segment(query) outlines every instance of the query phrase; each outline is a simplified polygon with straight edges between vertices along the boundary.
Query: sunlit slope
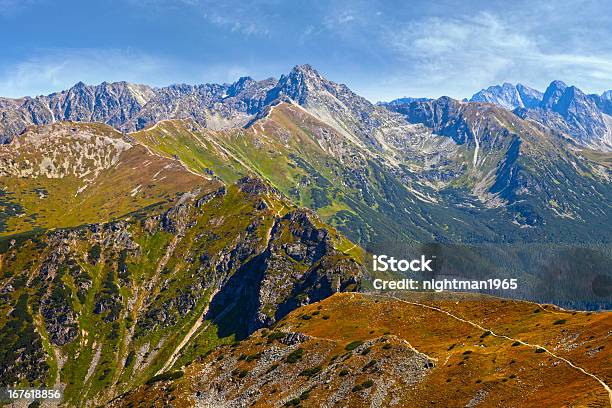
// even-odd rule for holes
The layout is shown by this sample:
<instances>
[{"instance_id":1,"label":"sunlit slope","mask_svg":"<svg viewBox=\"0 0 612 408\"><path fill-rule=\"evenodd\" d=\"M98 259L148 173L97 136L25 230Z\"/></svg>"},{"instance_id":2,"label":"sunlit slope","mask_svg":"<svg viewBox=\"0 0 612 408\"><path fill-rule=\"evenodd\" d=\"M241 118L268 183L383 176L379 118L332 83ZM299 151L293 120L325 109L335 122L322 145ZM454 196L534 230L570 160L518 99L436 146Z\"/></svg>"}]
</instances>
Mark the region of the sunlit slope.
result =
<instances>
[{"instance_id":1,"label":"sunlit slope","mask_svg":"<svg viewBox=\"0 0 612 408\"><path fill-rule=\"evenodd\" d=\"M147 209L124 219L38 234L14 242L3 242L0 251L0 379L2 383L26 386L62 387L69 406L82 406L87 401L104 405L106 401L148 380L156 374L186 364L220 344L246 337L253 331L272 324L299 306L323 299L338 291L359 289L362 272L362 251L332 228L326 226L311 211L297 209L258 179L241 179L238 184L219 188L210 193L190 195L166 209Z\"/></svg>"},{"instance_id":2,"label":"sunlit slope","mask_svg":"<svg viewBox=\"0 0 612 408\"><path fill-rule=\"evenodd\" d=\"M195 171L214 174L229 182L243 174L254 173L265 178L295 202L315 209L325 219L362 244L381 243L393 236L404 242L434 240L438 237L457 238L478 234L493 239L494 231L484 223L454 208L438 205L434 190L425 185L419 185L418 190L400 179L381 157L343 137L337 131L294 104L282 103L271 108L268 113L245 129L215 132L200 128L191 122L181 121L165 121L147 130L131 134L136 139L158 153L171 157L178 157Z\"/></svg>"},{"instance_id":3,"label":"sunlit slope","mask_svg":"<svg viewBox=\"0 0 612 408\"><path fill-rule=\"evenodd\" d=\"M144 401L155 400L154 406L163 406L171 401L175 407L242 405L265 407L284 406L318 407L340 405L353 407L390 406L420 407L427 406L460 407L470 406L493 407L589 406L606 407L610 404L609 384L612 378L607 338L612 327L611 313L594 314L567 312L548 306L478 297L462 298L458 296L446 301L419 297L403 300L356 294L337 294L321 302L296 310L270 330L258 331L240 344L223 347L179 371L173 372L175 380L160 378L119 399L113 406L133 406Z\"/></svg>"},{"instance_id":4,"label":"sunlit slope","mask_svg":"<svg viewBox=\"0 0 612 408\"><path fill-rule=\"evenodd\" d=\"M191 191L204 193L222 185L207 176L189 171L180 161L154 154L141 145L130 143L122 135L106 125L77 123L59 123L31 129L8 145L0 146L0 206L2 210L0 217L0 235L10 235L40 228L44 229L74 226L114 219L150 205L166 205L177 198L177 194Z\"/></svg>"}]
</instances>

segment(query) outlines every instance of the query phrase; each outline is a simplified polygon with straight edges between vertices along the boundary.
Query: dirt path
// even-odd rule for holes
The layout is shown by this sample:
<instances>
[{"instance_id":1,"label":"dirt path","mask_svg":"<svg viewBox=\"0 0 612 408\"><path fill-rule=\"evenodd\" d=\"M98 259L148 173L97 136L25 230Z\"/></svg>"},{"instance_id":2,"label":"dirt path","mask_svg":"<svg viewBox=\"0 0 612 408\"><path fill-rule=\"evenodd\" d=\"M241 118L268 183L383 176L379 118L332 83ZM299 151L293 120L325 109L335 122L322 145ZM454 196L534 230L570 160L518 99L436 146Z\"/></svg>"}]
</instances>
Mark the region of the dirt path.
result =
<instances>
[{"instance_id":1,"label":"dirt path","mask_svg":"<svg viewBox=\"0 0 612 408\"><path fill-rule=\"evenodd\" d=\"M536 344L532 344L504 335L498 334L491 330L471 321L455 315L443 309L433 306L431 306L415 302L411 302L394 296L386 296L373 294L373 296L391 298L404 303L436 311L444 314L456 320L469 324L478 329L484 331L488 331L492 336L509 340L509 341L518 342L523 345L537 349L541 349L551 356L564 362L573 368L592 378L600 383L608 393L610 402L610 407L612 407L612 390L604 381L595 375L578 366L566 359L553 353L545 347Z\"/></svg>"}]
</instances>

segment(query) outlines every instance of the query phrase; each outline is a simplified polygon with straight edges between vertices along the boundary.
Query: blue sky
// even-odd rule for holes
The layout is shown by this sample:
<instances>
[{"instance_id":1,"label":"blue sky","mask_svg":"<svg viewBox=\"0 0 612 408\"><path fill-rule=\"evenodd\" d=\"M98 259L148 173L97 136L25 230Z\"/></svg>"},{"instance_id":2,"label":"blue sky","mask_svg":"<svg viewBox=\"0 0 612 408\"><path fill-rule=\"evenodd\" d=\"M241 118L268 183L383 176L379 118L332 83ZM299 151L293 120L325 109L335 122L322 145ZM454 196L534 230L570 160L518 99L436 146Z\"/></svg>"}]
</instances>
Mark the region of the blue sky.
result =
<instances>
[{"instance_id":1,"label":"blue sky","mask_svg":"<svg viewBox=\"0 0 612 408\"><path fill-rule=\"evenodd\" d=\"M404 96L449 96L463 98L488 85L504 82L520 82L543 90L552 79L561 79L586 91L599 93L612 87L612 2L582 0L545 2L493 0L487 1L293 1L259 0L255 1L165 0L82 1L0 0L0 36L3 40L0 61L0 95L14 97L48 93L66 88L81 80L90 84L122 80L160 86L176 83L232 82L244 74L261 79L286 73L296 64L309 63L331 80L347 84L351 89L373 101L386 100Z\"/></svg>"}]
</instances>

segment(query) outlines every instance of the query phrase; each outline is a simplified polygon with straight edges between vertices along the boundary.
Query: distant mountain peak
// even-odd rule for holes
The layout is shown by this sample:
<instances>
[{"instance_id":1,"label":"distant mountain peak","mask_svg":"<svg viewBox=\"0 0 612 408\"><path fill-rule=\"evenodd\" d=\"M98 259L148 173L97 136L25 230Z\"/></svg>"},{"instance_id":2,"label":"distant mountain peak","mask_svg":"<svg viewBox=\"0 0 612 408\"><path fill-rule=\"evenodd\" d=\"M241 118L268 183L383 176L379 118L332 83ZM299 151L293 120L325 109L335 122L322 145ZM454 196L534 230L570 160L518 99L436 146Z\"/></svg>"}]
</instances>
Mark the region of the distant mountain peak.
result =
<instances>
[{"instance_id":1,"label":"distant mountain peak","mask_svg":"<svg viewBox=\"0 0 612 408\"><path fill-rule=\"evenodd\" d=\"M294 66L292 70L292 72L297 72L314 74L315 75L320 76L319 72L311 65L307 63L306 64L302 64Z\"/></svg>"},{"instance_id":2,"label":"distant mountain peak","mask_svg":"<svg viewBox=\"0 0 612 408\"><path fill-rule=\"evenodd\" d=\"M386 102L382 101L377 103L377 105L382 106L393 106L406 105L415 102L424 102L433 100L432 98L422 97L403 97L401 98L395 99L388 102Z\"/></svg>"},{"instance_id":3,"label":"distant mountain peak","mask_svg":"<svg viewBox=\"0 0 612 408\"><path fill-rule=\"evenodd\" d=\"M564 82L559 80L555 80L550 83L545 92L541 104L543 108L547 109L551 109L553 105L555 105L558 101L567 88L567 86Z\"/></svg>"},{"instance_id":4,"label":"distant mountain peak","mask_svg":"<svg viewBox=\"0 0 612 408\"><path fill-rule=\"evenodd\" d=\"M531 108L537 106L542 98L542 93L534 89L519 83L516 86L505 81L502 85L496 85L483 89L472 96L469 100L471 102L484 102L496 104L510 110L517 108Z\"/></svg>"},{"instance_id":5,"label":"distant mountain peak","mask_svg":"<svg viewBox=\"0 0 612 408\"><path fill-rule=\"evenodd\" d=\"M560 89L564 90L568 87L566 83L560 80L553 80L549 85L548 89L549 88L556 89Z\"/></svg>"}]
</instances>

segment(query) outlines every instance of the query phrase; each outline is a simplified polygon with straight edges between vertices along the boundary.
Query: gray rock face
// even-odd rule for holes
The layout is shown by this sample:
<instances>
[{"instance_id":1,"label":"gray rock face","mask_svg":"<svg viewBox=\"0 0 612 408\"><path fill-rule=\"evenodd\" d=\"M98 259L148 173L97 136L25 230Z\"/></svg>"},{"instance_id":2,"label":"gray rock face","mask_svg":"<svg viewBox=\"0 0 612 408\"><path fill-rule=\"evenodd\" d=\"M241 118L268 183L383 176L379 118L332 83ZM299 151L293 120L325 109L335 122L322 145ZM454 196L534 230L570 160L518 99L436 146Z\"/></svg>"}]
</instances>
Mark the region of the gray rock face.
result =
<instances>
[{"instance_id":1,"label":"gray rock face","mask_svg":"<svg viewBox=\"0 0 612 408\"><path fill-rule=\"evenodd\" d=\"M612 90L608 90L600 95L592 94L588 96L597 106L602 112L608 115L612 115Z\"/></svg>"},{"instance_id":2,"label":"gray rock face","mask_svg":"<svg viewBox=\"0 0 612 408\"><path fill-rule=\"evenodd\" d=\"M550 110L556 105L563 94L568 87L563 81L555 80L549 85L545 92L541 102L538 107L546 110Z\"/></svg>"},{"instance_id":3,"label":"gray rock face","mask_svg":"<svg viewBox=\"0 0 612 408\"><path fill-rule=\"evenodd\" d=\"M382 106L377 106L353 92L345 84L338 84L328 80L322 76L313 68L309 65L296 66L288 75L283 75L280 79L277 86L268 93L268 100L272 101L280 98L287 97L298 103L320 120L333 127L341 135L364 147L381 150L384 145L401 143L415 134L415 130L402 116L398 115Z\"/></svg>"},{"instance_id":4,"label":"gray rock face","mask_svg":"<svg viewBox=\"0 0 612 408\"><path fill-rule=\"evenodd\" d=\"M562 81L556 80L551 83L543 94L538 91L520 84L514 85L507 83L490 87L475 94L471 97L470 102L486 102L495 104L509 110L514 110L516 114L522 118L536 121L554 130L565 133L573 138L578 145L607 151L612 149L612 118L607 117L612 113L612 91L605 92L601 95L586 95L579 89L574 86L569 86Z\"/></svg>"},{"instance_id":5,"label":"gray rock face","mask_svg":"<svg viewBox=\"0 0 612 408\"><path fill-rule=\"evenodd\" d=\"M399 98L391 101L389 102L378 102L377 105L380 106L399 106L409 104L413 102L425 102L433 100L432 98L420 97L402 97L404 98Z\"/></svg>"},{"instance_id":6,"label":"gray rock face","mask_svg":"<svg viewBox=\"0 0 612 408\"><path fill-rule=\"evenodd\" d=\"M101 122L126 132L138 130L164 119L179 119L190 118L205 126L213 128L245 124L249 116L259 111L266 100L267 91L276 85L276 80L270 79L258 81L245 77L230 85L207 84L203 85L173 85L161 88L156 88L124 82L109 83L105 82L96 86L89 86L80 82L68 90L44 96L16 99L0 98L0 143L6 143L19 134L28 126L47 124L58 121Z\"/></svg>"},{"instance_id":7,"label":"gray rock face","mask_svg":"<svg viewBox=\"0 0 612 408\"><path fill-rule=\"evenodd\" d=\"M96 86L89 86L80 82L68 90L51 94L46 96L28 97L17 99L0 98L0 142L5 143L23 131L27 126L47 124L60 121L102 122L118 128L129 119L137 114L156 92L150 86L132 84L125 82L109 83L105 82Z\"/></svg>"},{"instance_id":8,"label":"gray rock face","mask_svg":"<svg viewBox=\"0 0 612 408\"><path fill-rule=\"evenodd\" d=\"M509 83L505 83L501 85L496 85L480 91L472 96L469 101L472 102L484 102L496 104L510 110L517 108L532 108L537 106L542 99L542 93L536 90L519 83L516 86Z\"/></svg>"},{"instance_id":9,"label":"gray rock face","mask_svg":"<svg viewBox=\"0 0 612 408\"><path fill-rule=\"evenodd\" d=\"M598 102L574 86L568 86L561 81L553 81L547 89L539 106L533 109L517 109L516 112L520 117L537 121L552 129L568 134L580 145L597 149L608 150L612 149L612 122L609 117L600 107L606 108L604 99L600 97Z\"/></svg>"},{"instance_id":10,"label":"gray rock face","mask_svg":"<svg viewBox=\"0 0 612 408\"><path fill-rule=\"evenodd\" d=\"M260 328L268 326L279 320L291 311L300 306L321 300L337 292L357 290L360 286L362 267L351 258L339 259L340 252L334 248L329 231L316 226L311 218L315 215L305 210L295 210L276 220L269 233L269 241L264 249L254 250L255 240L246 240L229 253L226 272L235 267L237 271L228 278L226 283L215 297L210 307L209 316L220 325L220 332L231 329L235 322L229 323L223 317L227 310L238 309L243 325L236 333L239 337L243 337Z\"/></svg>"}]
</instances>

